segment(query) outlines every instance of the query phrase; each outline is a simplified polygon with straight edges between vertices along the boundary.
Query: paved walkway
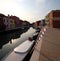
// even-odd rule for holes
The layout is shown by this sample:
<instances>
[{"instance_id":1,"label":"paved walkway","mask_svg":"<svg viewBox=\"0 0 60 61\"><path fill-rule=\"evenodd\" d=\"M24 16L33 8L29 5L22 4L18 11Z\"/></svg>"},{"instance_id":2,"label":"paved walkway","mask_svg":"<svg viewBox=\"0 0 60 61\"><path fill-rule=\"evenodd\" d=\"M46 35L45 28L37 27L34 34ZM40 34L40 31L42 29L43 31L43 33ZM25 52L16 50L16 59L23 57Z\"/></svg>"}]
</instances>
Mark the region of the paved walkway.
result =
<instances>
[{"instance_id":1,"label":"paved walkway","mask_svg":"<svg viewBox=\"0 0 60 61\"><path fill-rule=\"evenodd\" d=\"M60 29L56 29L56 28L47 28L47 30L45 31L45 33L41 32L41 34L45 34L41 36L40 34L39 37L40 39L38 40L38 44L36 44L35 49L31 57L30 61L60 61ZM44 30L42 29L42 31ZM40 41L39 41L40 40Z\"/></svg>"}]
</instances>

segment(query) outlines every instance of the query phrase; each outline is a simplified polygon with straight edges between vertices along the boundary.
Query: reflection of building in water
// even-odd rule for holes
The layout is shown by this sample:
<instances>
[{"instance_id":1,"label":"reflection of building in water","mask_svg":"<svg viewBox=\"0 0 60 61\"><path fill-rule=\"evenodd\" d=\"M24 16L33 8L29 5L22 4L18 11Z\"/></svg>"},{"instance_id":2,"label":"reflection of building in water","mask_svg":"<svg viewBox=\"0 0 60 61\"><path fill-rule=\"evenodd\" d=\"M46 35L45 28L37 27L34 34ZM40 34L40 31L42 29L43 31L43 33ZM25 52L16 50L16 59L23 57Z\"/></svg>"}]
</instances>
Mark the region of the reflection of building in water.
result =
<instances>
[{"instance_id":1,"label":"reflection of building in water","mask_svg":"<svg viewBox=\"0 0 60 61\"><path fill-rule=\"evenodd\" d=\"M27 31L29 29L24 29L24 31L19 30L15 31L12 33L13 32L6 34L4 34L0 36L0 50L3 46L4 45L8 43L12 44L14 42L13 38L14 39L20 38L21 34Z\"/></svg>"}]
</instances>

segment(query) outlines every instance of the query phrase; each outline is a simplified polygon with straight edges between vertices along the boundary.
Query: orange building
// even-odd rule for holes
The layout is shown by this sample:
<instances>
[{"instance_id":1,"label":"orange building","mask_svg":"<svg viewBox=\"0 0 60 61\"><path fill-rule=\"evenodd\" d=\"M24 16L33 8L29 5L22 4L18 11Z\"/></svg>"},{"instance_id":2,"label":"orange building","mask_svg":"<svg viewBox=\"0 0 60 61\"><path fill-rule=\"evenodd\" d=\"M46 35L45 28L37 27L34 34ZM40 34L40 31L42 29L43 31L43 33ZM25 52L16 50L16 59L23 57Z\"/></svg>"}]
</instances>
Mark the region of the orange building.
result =
<instances>
[{"instance_id":1,"label":"orange building","mask_svg":"<svg viewBox=\"0 0 60 61\"><path fill-rule=\"evenodd\" d=\"M45 17L47 18L45 18L48 23L50 27L59 28L60 28L60 10L53 10Z\"/></svg>"}]
</instances>

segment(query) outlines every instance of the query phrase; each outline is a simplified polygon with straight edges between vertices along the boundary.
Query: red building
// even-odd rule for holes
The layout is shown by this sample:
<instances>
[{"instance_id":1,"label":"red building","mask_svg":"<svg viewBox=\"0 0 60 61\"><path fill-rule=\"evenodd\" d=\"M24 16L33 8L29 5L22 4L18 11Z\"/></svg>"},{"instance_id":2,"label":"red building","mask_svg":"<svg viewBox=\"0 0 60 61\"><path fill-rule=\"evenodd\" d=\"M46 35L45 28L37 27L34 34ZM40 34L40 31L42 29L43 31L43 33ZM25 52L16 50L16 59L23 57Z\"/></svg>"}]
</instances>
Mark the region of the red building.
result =
<instances>
[{"instance_id":1,"label":"red building","mask_svg":"<svg viewBox=\"0 0 60 61\"><path fill-rule=\"evenodd\" d=\"M18 18L20 17L14 16L10 16L10 18L12 18L15 22L15 27L19 27L22 26L23 21L20 19Z\"/></svg>"},{"instance_id":2,"label":"red building","mask_svg":"<svg viewBox=\"0 0 60 61\"><path fill-rule=\"evenodd\" d=\"M41 26L41 21L40 20L35 22L35 26L36 28L40 28Z\"/></svg>"},{"instance_id":3,"label":"red building","mask_svg":"<svg viewBox=\"0 0 60 61\"><path fill-rule=\"evenodd\" d=\"M59 28L60 28L60 10L53 10L46 16L46 20L48 20L49 24L50 27Z\"/></svg>"},{"instance_id":4,"label":"red building","mask_svg":"<svg viewBox=\"0 0 60 61\"><path fill-rule=\"evenodd\" d=\"M36 21L36 25L39 26L41 26L41 21Z\"/></svg>"}]
</instances>

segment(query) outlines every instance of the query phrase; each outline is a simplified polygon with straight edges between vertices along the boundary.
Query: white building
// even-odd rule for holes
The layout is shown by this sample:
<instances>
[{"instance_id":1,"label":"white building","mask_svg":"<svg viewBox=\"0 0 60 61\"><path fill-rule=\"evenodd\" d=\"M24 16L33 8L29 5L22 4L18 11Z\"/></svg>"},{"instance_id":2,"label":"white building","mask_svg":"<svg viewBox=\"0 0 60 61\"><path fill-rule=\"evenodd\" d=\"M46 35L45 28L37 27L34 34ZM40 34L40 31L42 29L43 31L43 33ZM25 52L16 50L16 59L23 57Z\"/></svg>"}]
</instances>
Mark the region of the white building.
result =
<instances>
[{"instance_id":1,"label":"white building","mask_svg":"<svg viewBox=\"0 0 60 61\"><path fill-rule=\"evenodd\" d=\"M6 24L6 30L9 29L7 30L11 29L11 23L12 19L8 17L4 17L3 19L4 21L5 26Z\"/></svg>"}]
</instances>

